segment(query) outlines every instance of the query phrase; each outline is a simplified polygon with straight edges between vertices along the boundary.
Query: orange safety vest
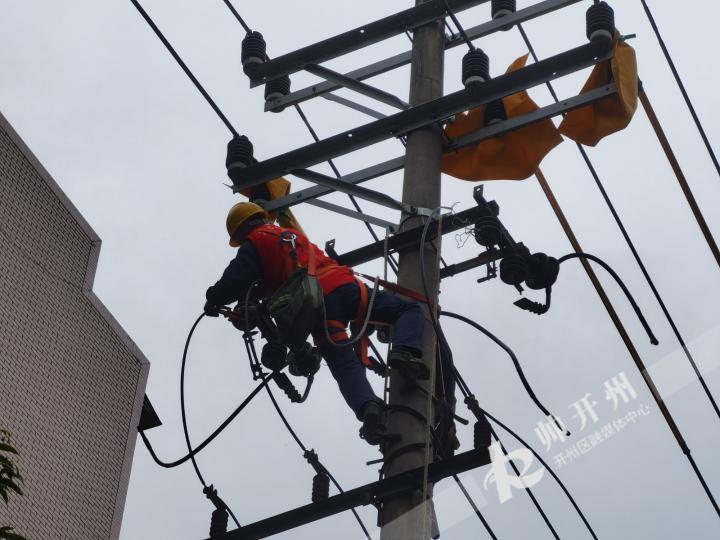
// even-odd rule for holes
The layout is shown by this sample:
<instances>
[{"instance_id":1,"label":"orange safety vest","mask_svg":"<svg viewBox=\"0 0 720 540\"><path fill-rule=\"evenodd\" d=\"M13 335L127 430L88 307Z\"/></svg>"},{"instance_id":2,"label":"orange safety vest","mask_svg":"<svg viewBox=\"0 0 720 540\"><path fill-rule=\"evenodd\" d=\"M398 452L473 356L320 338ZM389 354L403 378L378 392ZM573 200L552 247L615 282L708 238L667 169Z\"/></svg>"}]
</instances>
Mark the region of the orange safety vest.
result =
<instances>
[{"instance_id":1,"label":"orange safety vest","mask_svg":"<svg viewBox=\"0 0 720 540\"><path fill-rule=\"evenodd\" d=\"M307 268L309 248L314 250L315 268L315 273L325 296L340 286L356 282L352 269L342 265L327 255L314 244L301 232L295 229L278 227L274 225L266 224L255 229L248 235L248 239L257 250L260 256L264 280L270 289L275 290L286 281L299 266ZM295 235L295 252L297 256L297 261L292 254L293 248L289 239L291 235Z\"/></svg>"}]
</instances>

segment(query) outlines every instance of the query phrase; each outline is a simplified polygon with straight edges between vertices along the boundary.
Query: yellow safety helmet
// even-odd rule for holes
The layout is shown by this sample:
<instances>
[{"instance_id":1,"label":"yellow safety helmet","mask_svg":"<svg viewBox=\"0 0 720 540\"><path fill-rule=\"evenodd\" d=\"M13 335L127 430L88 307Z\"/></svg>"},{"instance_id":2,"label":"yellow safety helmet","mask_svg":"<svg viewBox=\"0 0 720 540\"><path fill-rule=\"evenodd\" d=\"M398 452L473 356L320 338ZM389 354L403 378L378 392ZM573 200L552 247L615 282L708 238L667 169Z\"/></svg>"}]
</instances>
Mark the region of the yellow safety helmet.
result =
<instances>
[{"instance_id":1,"label":"yellow safety helmet","mask_svg":"<svg viewBox=\"0 0 720 540\"><path fill-rule=\"evenodd\" d=\"M226 222L227 231L230 236L229 244L233 247L239 247L240 243L232 237L244 223L250 218L257 215L261 215L267 219L267 214L265 210L257 204L250 202L241 202L234 205L229 211Z\"/></svg>"}]
</instances>

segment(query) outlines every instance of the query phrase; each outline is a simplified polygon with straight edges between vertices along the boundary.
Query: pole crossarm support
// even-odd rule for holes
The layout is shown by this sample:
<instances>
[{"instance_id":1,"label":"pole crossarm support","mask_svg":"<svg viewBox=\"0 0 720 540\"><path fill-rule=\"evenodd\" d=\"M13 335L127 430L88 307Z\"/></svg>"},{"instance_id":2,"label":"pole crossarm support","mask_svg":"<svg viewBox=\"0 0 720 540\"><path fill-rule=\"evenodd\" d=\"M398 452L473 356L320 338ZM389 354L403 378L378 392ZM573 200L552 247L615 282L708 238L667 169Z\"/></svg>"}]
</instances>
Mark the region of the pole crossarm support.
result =
<instances>
[{"instance_id":1,"label":"pole crossarm support","mask_svg":"<svg viewBox=\"0 0 720 540\"><path fill-rule=\"evenodd\" d=\"M335 252L334 241L326 242L326 251L341 264L352 267L384 256L386 248L389 255L419 245L424 226L420 226L395 234L387 239L387 246L384 240L377 241L347 253L339 255ZM481 186L475 189L474 196L478 205L455 214L444 215L429 225L425 241L432 241L437 235L439 224L443 235L468 227L473 226L480 218L496 218L498 211L498 205L493 201L486 201L483 196ZM502 228L509 243L513 245L514 241L504 227Z\"/></svg>"},{"instance_id":2,"label":"pole crossarm support","mask_svg":"<svg viewBox=\"0 0 720 540\"><path fill-rule=\"evenodd\" d=\"M397 231L397 225L386 220L360 212L323 200L309 200L308 204L348 217L367 223L379 226L387 230L391 234Z\"/></svg>"},{"instance_id":3,"label":"pole crossarm support","mask_svg":"<svg viewBox=\"0 0 720 540\"><path fill-rule=\"evenodd\" d=\"M419 467L408 472L359 487L331 497L324 501L312 503L213 537L212 540L256 540L286 531L357 507L380 502L387 498L420 489L423 483L423 468ZM428 468L428 478L430 482L437 482L445 478L489 464L490 460L488 448L477 450L471 450L445 460L431 463Z\"/></svg>"},{"instance_id":4,"label":"pole crossarm support","mask_svg":"<svg viewBox=\"0 0 720 540\"><path fill-rule=\"evenodd\" d=\"M409 108L408 104L392 94L352 78L319 65L312 64L305 67L305 70L312 74L319 76L329 81L335 82L349 89L393 107L402 110Z\"/></svg>"},{"instance_id":5,"label":"pole crossarm support","mask_svg":"<svg viewBox=\"0 0 720 540\"><path fill-rule=\"evenodd\" d=\"M249 73L251 87L255 87L269 81L285 75L290 75L304 69L307 65L321 63L338 57L432 22L445 16L446 8L443 0L431 0L423 4L394 14L316 43L256 65ZM458 12L487 2L490 0L447 0L452 10Z\"/></svg>"},{"instance_id":6,"label":"pole crossarm support","mask_svg":"<svg viewBox=\"0 0 720 540\"><path fill-rule=\"evenodd\" d=\"M528 114L511 118L497 123L451 141L446 146L447 151L456 150L512 131L551 117L557 116L607 97L617 92L616 85L613 83L574 97L554 103ZM356 184L380 177L403 168L404 164L404 157L399 157L333 180L347 184ZM287 208L332 193L335 189L323 186L315 186L288 195L267 203L264 208L270 212Z\"/></svg>"},{"instance_id":7,"label":"pole crossarm support","mask_svg":"<svg viewBox=\"0 0 720 540\"><path fill-rule=\"evenodd\" d=\"M486 36L510 26L522 23L580 2L581 0L545 0L501 18L467 29L466 34L473 40ZM301 89L279 98L268 100L265 105L265 111L291 106L339 89L342 85L331 81L320 83ZM357 81L364 80L387 72L410 63L412 52L408 51L344 74ZM464 41L459 34L446 41L446 49L464 45Z\"/></svg>"},{"instance_id":8,"label":"pole crossarm support","mask_svg":"<svg viewBox=\"0 0 720 540\"><path fill-rule=\"evenodd\" d=\"M287 174L296 169L304 169L328 160L394 137L398 137L428 125L443 121L454 115L504 97L547 82L590 66L612 57L612 47L610 43L600 45L589 43L488 81L476 87L462 90L434 100L306 146L246 167L233 169L232 181L236 190L252 187Z\"/></svg>"},{"instance_id":9,"label":"pole crossarm support","mask_svg":"<svg viewBox=\"0 0 720 540\"><path fill-rule=\"evenodd\" d=\"M379 192L351 183L310 170L304 169L292 171L293 175L298 177L349 195L352 195L383 206L409 214L416 213L412 207L397 200L384 193Z\"/></svg>"}]
</instances>

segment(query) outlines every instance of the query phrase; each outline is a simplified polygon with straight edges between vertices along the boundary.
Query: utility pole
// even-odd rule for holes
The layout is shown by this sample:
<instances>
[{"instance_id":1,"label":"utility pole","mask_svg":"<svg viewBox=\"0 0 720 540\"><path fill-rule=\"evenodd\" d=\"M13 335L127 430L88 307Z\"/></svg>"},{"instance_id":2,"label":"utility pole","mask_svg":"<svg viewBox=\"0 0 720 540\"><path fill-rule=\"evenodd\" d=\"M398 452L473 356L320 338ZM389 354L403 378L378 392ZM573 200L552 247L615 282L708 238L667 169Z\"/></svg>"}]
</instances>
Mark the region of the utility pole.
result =
<instances>
[{"instance_id":1,"label":"utility pole","mask_svg":"<svg viewBox=\"0 0 720 540\"><path fill-rule=\"evenodd\" d=\"M442 131L436 124L411 132L408 136L405 158L402 202L416 207L434 209L440 205L441 185ZM413 32L413 40L409 102L412 107L443 96L444 46L444 20L440 19L418 28ZM422 492L415 492L386 501L383 505L381 540L426 540L430 535L431 506L422 502ZM432 248L422 250L419 245L400 253L398 281L400 285L420 292L424 291L420 263L424 259L429 300L432 306L437 306L439 283L438 255ZM430 413L428 417L428 394L417 388L409 388L399 374L391 373L388 404L412 408L432 424L434 407L430 401ZM405 412L391 412L388 417L387 432L401 435L403 439L386 449L386 457L402 446L425 443L427 426L417 418ZM432 396L436 354L436 338L432 324L425 322L423 360L430 370L430 380L419 383ZM426 454L424 448L417 449L400 455L387 465L387 477L425 465ZM401 231L422 225L428 217L417 216L402 222ZM441 237L435 239L435 246L440 249ZM416 5L424 4L426 0L416 0Z\"/></svg>"}]
</instances>

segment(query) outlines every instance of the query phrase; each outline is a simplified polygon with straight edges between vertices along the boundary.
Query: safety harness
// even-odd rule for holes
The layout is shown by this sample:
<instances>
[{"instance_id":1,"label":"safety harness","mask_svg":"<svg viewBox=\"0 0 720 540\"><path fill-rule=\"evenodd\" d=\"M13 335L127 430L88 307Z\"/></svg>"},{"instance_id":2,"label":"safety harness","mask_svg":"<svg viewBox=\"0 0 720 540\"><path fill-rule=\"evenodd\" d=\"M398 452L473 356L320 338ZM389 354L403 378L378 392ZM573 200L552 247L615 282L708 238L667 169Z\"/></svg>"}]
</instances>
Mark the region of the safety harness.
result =
<instances>
[{"instance_id":1,"label":"safety harness","mask_svg":"<svg viewBox=\"0 0 720 540\"><path fill-rule=\"evenodd\" d=\"M368 315L368 310L373 309L369 304L368 286L362 281L358 277L373 281L376 286L381 285L386 289L420 302L428 304L428 299L417 292L380 278L353 271L354 275L357 276L355 280L359 288L360 296L355 316L350 322L350 329L353 339L363 330L364 323ZM372 370L376 366L368 353L369 343L369 334L366 330L359 339L357 350L359 358L365 367ZM342 321L334 320L326 320L327 327L342 330L329 336L336 343L351 339L346 330L346 326ZM367 325L376 326L391 326L390 324L382 321L369 320Z\"/></svg>"}]
</instances>

